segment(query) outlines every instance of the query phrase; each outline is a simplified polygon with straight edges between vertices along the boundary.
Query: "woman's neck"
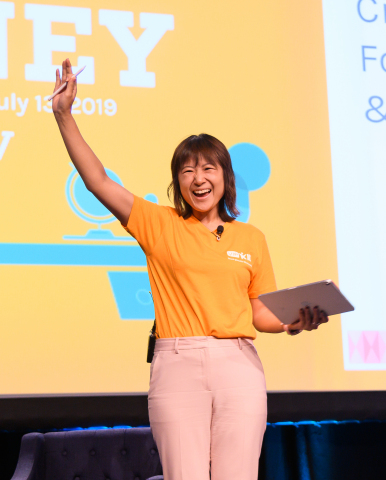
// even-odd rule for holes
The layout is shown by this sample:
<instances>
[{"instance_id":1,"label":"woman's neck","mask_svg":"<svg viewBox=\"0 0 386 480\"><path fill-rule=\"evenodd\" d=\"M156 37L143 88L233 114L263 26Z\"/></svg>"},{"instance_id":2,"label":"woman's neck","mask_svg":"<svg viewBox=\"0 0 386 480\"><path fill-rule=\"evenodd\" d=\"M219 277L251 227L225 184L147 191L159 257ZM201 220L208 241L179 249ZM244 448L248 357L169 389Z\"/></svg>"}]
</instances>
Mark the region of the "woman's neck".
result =
<instances>
[{"instance_id":1,"label":"woman's neck","mask_svg":"<svg viewBox=\"0 0 386 480\"><path fill-rule=\"evenodd\" d=\"M194 210L193 211L193 216L198 219L201 223L211 231L212 231L216 230L219 225L223 225L225 223L221 218L218 213L218 209L217 208L206 212L202 212Z\"/></svg>"}]
</instances>

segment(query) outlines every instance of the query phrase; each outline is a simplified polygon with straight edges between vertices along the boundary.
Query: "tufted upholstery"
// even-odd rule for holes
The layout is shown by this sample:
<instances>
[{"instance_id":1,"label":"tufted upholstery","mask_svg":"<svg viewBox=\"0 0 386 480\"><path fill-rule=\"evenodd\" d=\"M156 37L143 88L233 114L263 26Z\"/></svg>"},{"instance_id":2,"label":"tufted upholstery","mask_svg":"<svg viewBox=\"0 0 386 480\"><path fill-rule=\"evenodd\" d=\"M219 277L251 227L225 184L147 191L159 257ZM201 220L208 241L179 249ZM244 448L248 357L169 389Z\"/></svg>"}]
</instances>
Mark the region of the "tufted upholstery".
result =
<instances>
[{"instance_id":1,"label":"tufted upholstery","mask_svg":"<svg viewBox=\"0 0 386 480\"><path fill-rule=\"evenodd\" d=\"M143 428L71 431L41 434L37 433L31 433L23 436L17 468L11 480L155 480L162 480L162 470L158 453L150 428Z\"/></svg>"}]
</instances>

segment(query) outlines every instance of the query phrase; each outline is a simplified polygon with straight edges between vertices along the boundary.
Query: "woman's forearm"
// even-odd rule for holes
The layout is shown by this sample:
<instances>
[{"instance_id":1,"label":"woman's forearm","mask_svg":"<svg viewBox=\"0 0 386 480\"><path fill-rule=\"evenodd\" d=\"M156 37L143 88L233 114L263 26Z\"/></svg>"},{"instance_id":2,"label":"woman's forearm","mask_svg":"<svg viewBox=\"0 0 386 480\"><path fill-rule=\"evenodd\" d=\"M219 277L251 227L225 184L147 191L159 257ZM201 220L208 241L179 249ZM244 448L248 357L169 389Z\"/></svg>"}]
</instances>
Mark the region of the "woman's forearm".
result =
<instances>
[{"instance_id":1,"label":"woman's forearm","mask_svg":"<svg viewBox=\"0 0 386 480\"><path fill-rule=\"evenodd\" d=\"M283 327L282 322L267 309L270 314L264 315L260 317L256 320L254 319L253 323L255 327L259 332L270 333L281 333L284 331Z\"/></svg>"},{"instance_id":2,"label":"woman's forearm","mask_svg":"<svg viewBox=\"0 0 386 480\"><path fill-rule=\"evenodd\" d=\"M55 118L64 142L72 162L82 178L87 188L91 191L95 191L101 183L105 180L106 174L102 164L88 145L83 138L71 113L64 114L55 114Z\"/></svg>"},{"instance_id":3,"label":"woman's forearm","mask_svg":"<svg viewBox=\"0 0 386 480\"><path fill-rule=\"evenodd\" d=\"M282 323L259 299L250 299L252 307L253 317L253 324L256 329L260 332L269 333L281 333L284 331Z\"/></svg>"}]
</instances>

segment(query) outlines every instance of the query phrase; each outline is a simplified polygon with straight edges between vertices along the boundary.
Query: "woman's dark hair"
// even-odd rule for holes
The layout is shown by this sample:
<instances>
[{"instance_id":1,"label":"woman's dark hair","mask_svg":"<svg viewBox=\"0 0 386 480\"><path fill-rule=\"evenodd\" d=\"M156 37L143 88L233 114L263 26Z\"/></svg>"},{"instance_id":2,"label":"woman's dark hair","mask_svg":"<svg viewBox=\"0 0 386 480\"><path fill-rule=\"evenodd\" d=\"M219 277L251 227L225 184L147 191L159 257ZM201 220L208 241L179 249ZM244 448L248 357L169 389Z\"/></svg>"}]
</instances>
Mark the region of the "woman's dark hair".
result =
<instances>
[{"instance_id":1,"label":"woman's dark hair","mask_svg":"<svg viewBox=\"0 0 386 480\"><path fill-rule=\"evenodd\" d=\"M224 144L216 138L207 134L201 134L199 135L191 135L180 143L175 150L171 164L172 180L167 190L169 200L173 195L173 200L177 213L185 219L189 218L192 214L192 207L186 202L181 193L178 177L180 171L188 160L193 160L197 163L202 156L206 161L215 165L220 165L223 171L224 179L224 194L219 203L219 215L223 222L228 222L234 220L240 213L236 207L236 194L235 177L229 153Z\"/></svg>"}]
</instances>

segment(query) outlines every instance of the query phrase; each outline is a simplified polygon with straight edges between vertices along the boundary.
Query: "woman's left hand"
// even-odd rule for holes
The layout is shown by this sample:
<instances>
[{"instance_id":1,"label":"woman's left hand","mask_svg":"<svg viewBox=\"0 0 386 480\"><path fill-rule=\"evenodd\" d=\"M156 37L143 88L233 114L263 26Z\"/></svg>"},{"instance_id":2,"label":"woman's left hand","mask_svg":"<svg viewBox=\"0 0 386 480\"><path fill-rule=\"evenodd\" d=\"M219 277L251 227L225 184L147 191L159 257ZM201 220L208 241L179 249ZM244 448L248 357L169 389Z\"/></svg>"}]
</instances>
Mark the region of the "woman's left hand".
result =
<instances>
[{"instance_id":1,"label":"woman's left hand","mask_svg":"<svg viewBox=\"0 0 386 480\"><path fill-rule=\"evenodd\" d=\"M318 306L313 307L313 313L311 316L311 311L309 307L303 308L299 310L299 317L296 321L289 325L284 325L284 329L288 334L292 336L302 332L304 330L310 331L312 330L316 330L320 325L329 321L329 319L324 311L320 311Z\"/></svg>"}]
</instances>

